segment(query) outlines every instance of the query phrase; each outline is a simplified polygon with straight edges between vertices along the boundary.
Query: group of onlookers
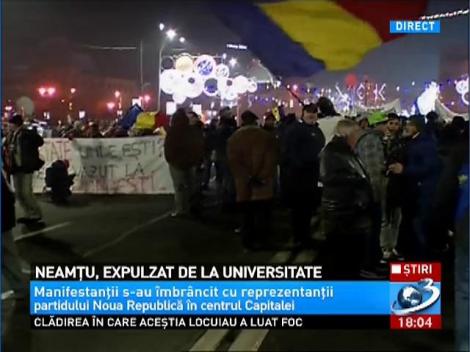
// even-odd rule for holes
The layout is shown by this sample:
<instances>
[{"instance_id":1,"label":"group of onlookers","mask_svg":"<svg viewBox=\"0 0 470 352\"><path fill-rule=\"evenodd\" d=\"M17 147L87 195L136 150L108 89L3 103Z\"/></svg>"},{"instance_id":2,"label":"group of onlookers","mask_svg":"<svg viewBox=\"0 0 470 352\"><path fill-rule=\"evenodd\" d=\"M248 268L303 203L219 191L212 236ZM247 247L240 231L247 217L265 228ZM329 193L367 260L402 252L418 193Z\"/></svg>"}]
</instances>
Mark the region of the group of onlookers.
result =
<instances>
[{"instance_id":1,"label":"group of onlookers","mask_svg":"<svg viewBox=\"0 0 470 352\"><path fill-rule=\"evenodd\" d=\"M305 105L299 118L292 114L281 114L279 119L270 111L261 119L250 111L246 111L237 118L228 107L222 110L218 117L205 126L195 114L181 109L174 114L165 143L165 152L175 186L176 215L200 214L199 193L208 188L212 170L215 170L215 182L218 198L223 207L230 208L236 203L242 217L241 231L244 245L248 248L262 248L269 242L272 210L276 199L290 211L294 247L307 248L318 245L329 258L319 257L344 275L355 273L371 278L381 276L381 267L390 261L407 259L420 260L428 259L448 248L449 231L454 231L452 213L456 206L456 193L443 204L439 182L455 149L463 145L468 138L468 123L459 116L447 124L441 123L434 111L426 116L416 115L406 118L393 113L372 112L365 117L366 123L359 123L352 118L340 116L327 98L321 97L316 104ZM316 214L320 224L318 230L326 240L322 245L312 239L311 224ZM446 217L447 221L436 224L438 216Z\"/></svg>"}]
</instances>

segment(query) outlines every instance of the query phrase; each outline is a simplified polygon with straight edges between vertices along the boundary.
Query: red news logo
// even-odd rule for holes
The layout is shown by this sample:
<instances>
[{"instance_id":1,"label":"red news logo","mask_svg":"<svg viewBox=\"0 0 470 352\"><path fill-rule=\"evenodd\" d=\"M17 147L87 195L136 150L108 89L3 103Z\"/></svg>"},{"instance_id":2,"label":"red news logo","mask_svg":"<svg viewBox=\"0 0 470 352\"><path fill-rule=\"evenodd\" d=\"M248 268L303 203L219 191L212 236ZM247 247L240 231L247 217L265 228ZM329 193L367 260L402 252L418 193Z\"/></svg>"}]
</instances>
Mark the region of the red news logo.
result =
<instances>
[{"instance_id":1,"label":"red news logo","mask_svg":"<svg viewBox=\"0 0 470 352\"><path fill-rule=\"evenodd\" d=\"M441 282L441 263L434 262L432 263L402 263L390 263L390 281L395 282L415 282L426 278L431 279L435 282Z\"/></svg>"}]
</instances>

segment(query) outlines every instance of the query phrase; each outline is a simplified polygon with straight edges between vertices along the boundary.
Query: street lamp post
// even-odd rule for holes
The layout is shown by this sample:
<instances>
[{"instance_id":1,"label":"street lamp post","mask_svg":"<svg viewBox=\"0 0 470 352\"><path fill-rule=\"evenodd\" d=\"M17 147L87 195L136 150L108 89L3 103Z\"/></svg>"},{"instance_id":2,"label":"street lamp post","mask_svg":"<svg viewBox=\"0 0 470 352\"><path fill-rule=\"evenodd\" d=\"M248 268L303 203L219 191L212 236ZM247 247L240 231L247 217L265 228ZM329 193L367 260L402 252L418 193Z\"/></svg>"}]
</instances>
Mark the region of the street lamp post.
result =
<instances>
[{"instance_id":1,"label":"street lamp post","mask_svg":"<svg viewBox=\"0 0 470 352\"><path fill-rule=\"evenodd\" d=\"M160 42L159 51L158 49L158 54L157 71L158 69L157 76L157 107L160 112L162 110L160 105L161 103L161 81L160 83L161 76L161 72L162 56L163 50L167 42L165 38L166 37L163 37Z\"/></svg>"},{"instance_id":2,"label":"street lamp post","mask_svg":"<svg viewBox=\"0 0 470 352\"><path fill-rule=\"evenodd\" d=\"M157 59L158 60L157 65L158 72L157 73L157 95L156 99L157 107L161 112L161 85L160 83L162 66L162 57L163 51L168 43L176 39L182 44L186 43L186 38L181 36L182 37L177 38L177 32L173 29L169 29L162 35L163 31L166 26L161 22L159 26L160 32L160 38Z\"/></svg>"},{"instance_id":3,"label":"street lamp post","mask_svg":"<svg viewBox=\"0 0 470 352\"><path fill-rule=\"evenodd\" d=\"M68 105L68 113L70 116L73 112L73 102L74 96L76 92L76 88L70 88L70 93Z\"/></svg>"}]
</instances>

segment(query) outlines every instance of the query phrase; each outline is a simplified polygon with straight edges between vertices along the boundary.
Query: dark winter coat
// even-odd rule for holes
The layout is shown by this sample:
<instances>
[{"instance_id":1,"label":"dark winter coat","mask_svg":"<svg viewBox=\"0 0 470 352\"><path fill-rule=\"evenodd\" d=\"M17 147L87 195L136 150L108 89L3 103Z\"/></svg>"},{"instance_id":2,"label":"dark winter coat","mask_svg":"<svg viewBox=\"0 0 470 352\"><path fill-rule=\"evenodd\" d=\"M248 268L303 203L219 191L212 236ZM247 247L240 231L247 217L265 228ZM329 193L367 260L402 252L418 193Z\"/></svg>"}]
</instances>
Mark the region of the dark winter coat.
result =
<instances>
[{"instance_id":1,"label":"dark winter coat","mask_svg":"<svg viewBox=\"0 0 470 352\"><path fill-rule=\"evenodd\" d=\"M373 195L370 181L364 166L360 160L342 137L335 136L330 143L326 146L321 155L321 168L320 179L323 184L322 207L325 212L330 212L336 215L352 215L369 211L373 200Z\"/></svg>"},{"instance_id":2,"label":"dark winter coat","mask_svg":"<svg viewBox=\"0 0 470 352\"><path fill-rule=\"evenodd\" d=\"M186 115L182 114L175 115L171 122L171 126L165 139L164 146L165 158L170 165L182 170L186 170L198 165L200 163L203 156L204 144L202 130L189 125L189 120Z\"/></svg>"},{"instance_id":3,"label":"dark winter coat","mask_svg":"<svg viewBox=\"0 0 470 352\"><path fill-rule=\"evenodd\" d=\"M233 134L228 141L227 150L227 155L229 164L235 183L237 198L237 202L241 202L272 199L273 195L273 186L275 171L278 159L276 140L272 134L265 131L259 127L250 125L242 127Z\"/></svg>"},{"instance_id":4,"label":"dark winter coat","mask_svg":"<svg viewBox=\"0 0 470 352\"><path fill-rule=\"evenodd\" d=\"M462 221L468 221L468 179L469 157L469 150L468 141L462 143L455 148L444 166L436 189L435 204L433 211L434 226L438 226L442 227L442 231L446 234L449 229L454 229L454 224L461 224ZM468 225L467 227L467 238L461 238L460 240L466 241L464 245L468 246Z\"/></svg>"},{"instance_id":5,"label":"dark winter coat","mask_svg":"<svg viewBox=\"0 0 470 352\"><path fill-rule=\"evenodd\" d=\"M211 126L206 126L203 131L204 137L204 151L205 157L209 158L211 154L215 149L217 141L217 131L215 127Z\"/></svg>"},{"instance_id":6,"label":"dark winter coat","mask_svg":"<svg viewBox=\"0 0 470 352\"><path fill-rule=\"evenodd\" d=\"M43 138L34 129L30 129L24 126L22 126L16 131L10 134L7 140L11 170L9 171L13 174L21 172L22 173L32 173L40 169L44 165L44 161L39 158L39 149L44 143Z\"/></svg>"},{"instance_id":7,"label":"dark winter coat","mask_svg":"<svg viewBox=\"0 0 470 352\"><path fill-rule=\"evenodd\" d=\"M404 189L405 201L409 206L420 205L424 205L427 207L431 207L439 177L441 167L437 151L437 147L435 139L424 132L409 140L406 147L404 157L404 170L403 174L404 180Z\"/></svg>"},{"instance_id":8,"label":"dark winter coat","mask_svg":"<svg viewBox=\"0 0 470 352\"><path fill-rule=\"evenodd\" d=\"M298 201L299 198L309 197L313 197L317 189L319 178L320 161L319 155L325 144L325 139L322 132L317 125L311 125L300 122L294 122L285 133L282 143L281 150L281 171L283 175L281 187L283 193L283 197L289 204Z\"/></svg>"},{"instance_id":9,"label":"dark winter coat","mask_svg":"<svg viewBox=\"0 0 470 352\"><path fill-rule=\"evenodd\" d=\"M387 213L393 209L402 206L404 198L403 196L404 188L404 183L403 176L388 172L387 175L388 179L386 193L386 207ZM395 163L404 163L405 141L398 137L394 136L388 137L388 136L383 139L386 169L391 165Z\"/></svg>"},{"instance_id":10,"label":"dark winter coat","mask_svg":"<svg viewBox=\"0 0 470 352\"><path fill-rule=\"evenodd\" d=\"M216 130L215 134L215 138L214 143L215 141L216 160L219 162L227 162L227 144L228 140L233 134L236 130L236 122L230 118L225 120L221 120L220 125Z\"/></svg>"}]
</instances>

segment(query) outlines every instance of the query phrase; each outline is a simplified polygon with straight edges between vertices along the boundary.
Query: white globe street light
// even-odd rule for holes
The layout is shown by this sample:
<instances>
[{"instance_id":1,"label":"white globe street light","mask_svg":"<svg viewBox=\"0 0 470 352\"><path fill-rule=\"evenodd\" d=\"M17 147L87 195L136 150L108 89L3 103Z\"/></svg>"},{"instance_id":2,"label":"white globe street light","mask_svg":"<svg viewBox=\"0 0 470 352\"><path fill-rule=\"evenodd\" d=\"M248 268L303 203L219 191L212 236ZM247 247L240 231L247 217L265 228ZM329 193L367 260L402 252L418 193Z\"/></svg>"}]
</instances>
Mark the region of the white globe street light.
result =
<instances>
[{"instance_id":1,"label":"white globe street light","mask_svg":"<svg viewBox=\"0 0 470 352\"><path fill-rule=\"evenodd\" d=\"M179 40L180 43L185 43L186 39L184 37L180 37Z\"/></svg>"},{"instance_id":2,"label":"white globe street light","mask_svg":"<svg viewBox=\"0 0 470 352\"><path fill-rule=\"evenodd\" d=\"M163 31L165 27L166 26L162 23L160 23L159 26L160 31Z\"/></svg>"},{"instance_id":3,"label":"white globe street light","mask_svg":"<svg viewBox=\"0 0 470 352\"><path fill-rule=\"evenodd\" d=\"M172 29L169 29L166 33L166 35L169 40L173 40L176 36L176 31Z\"/></svg>"}]
</instances>

